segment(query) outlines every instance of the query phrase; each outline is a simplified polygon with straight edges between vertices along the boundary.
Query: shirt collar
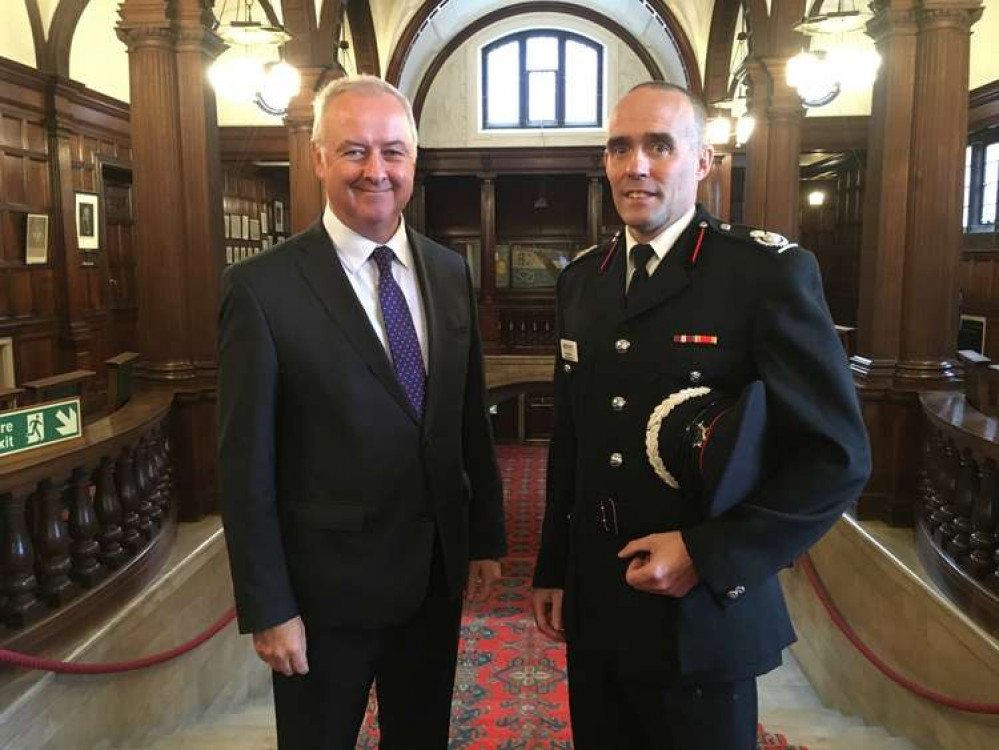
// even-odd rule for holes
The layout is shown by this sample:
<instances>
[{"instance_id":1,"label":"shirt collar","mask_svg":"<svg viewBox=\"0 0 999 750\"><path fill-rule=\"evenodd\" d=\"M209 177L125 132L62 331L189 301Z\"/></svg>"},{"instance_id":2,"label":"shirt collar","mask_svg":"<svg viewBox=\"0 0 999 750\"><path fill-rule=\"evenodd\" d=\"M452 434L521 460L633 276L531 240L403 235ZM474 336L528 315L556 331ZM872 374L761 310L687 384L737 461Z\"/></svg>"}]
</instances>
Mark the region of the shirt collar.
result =
<instances>
[{"instance_id":1,"label":"shirt collar","mask_svg":"<svg viewBox=\"0 0 999 750\"><path fill-rule=\"evenodd\" d=\"M649 242L660 261L663 259L689 224L694 215L696 206L692 206L687 212L663 230ZM625 231L626 243L626 249L629 258L632 247L641 243L632 236L630 226Z\"/></svg>"},{"instance_id":2,"label":"shirt collar","mask_svg":"<svg viewBox=\"0 0 999 750\"><path fill-rule=\"evenodd\" d=\"M413 263L404 221L400 219L399 226L393 236L386 243L379 243L359 234L342 222L327 202L323 217L323 223L346 270L354 276L369 257L375 248L384 245L392 249L398 261L405 267L410 268Z\"/></svg>"}]
</instances>

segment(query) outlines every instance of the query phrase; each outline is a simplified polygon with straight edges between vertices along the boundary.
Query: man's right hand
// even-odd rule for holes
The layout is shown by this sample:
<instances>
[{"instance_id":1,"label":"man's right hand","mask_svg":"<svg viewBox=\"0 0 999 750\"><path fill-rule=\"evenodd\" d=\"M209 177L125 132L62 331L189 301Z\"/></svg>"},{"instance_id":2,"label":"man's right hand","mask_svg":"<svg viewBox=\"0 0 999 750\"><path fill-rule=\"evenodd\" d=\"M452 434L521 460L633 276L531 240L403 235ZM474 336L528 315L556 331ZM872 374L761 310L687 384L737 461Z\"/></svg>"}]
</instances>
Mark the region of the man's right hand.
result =
<instances>
[{"instance_id":1,"label":"man's right hand","mask_svg":"<svg viewBox=\"0 0 999 750\"><path fill-rule=\"evenodd\" d=\"M305 675L309 670L306 655L306 637L304 625L300 617L296 616L292 619L273 627L253 634L254 646L257 654L271 669L288 677L298 674Z\"/></svg>"},{"instance_id":2,"label":"man's right hand","mask_svg":"<svg viewBox=\"0 0 999 750\"><path fill-rule=\"evenodd\" d=\"M537 626L542 633L553 640L560 641L565 641L562 616L563 589L535 588L531 594L532 609Z\"/></svg>"}]
</instances>

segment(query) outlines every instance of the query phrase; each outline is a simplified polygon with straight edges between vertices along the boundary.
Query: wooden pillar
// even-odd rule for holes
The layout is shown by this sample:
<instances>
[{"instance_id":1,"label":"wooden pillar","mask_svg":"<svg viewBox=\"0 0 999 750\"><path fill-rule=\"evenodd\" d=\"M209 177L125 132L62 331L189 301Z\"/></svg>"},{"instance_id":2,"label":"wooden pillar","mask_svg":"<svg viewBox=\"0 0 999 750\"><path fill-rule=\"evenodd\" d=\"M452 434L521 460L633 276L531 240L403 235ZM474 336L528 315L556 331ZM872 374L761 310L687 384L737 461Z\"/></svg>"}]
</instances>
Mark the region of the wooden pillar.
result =
<instances>
[{"instance_id":1,"label":"wooden pillar","mask_svg":"<svg viewBox=\"0 0 999 750\"><path fill-rule=\"evenodd\" d=\"M797 239L799 216L799 168L802 121L804 114L799 95L786 82L787 61L804 47L806 40L793 28L804 14L805 0L787 0L771 4L769 10L762 1L748 4L751 54L746 64L749 87L748 114L755 118L756 126L747 146L747 163L743 218L745 223L781 233L792 239Z\"/></svg>"},{"instance_id":2,"label":"wooden pillar","mask_svg":"<svg viewBox=\"0 0 999 750\"><path fill-rule=\"evenodd\" d=\"M899 353L903 269L907 244L905 230L908 198L917 32L915 13L916 0L882 0L876 4L876 14L868 26L868 34L874 39L882 59L881 69L874 86L869 130L858 310L858 356L852 360L853 369L870 382L891 383Z\"/></svg>"},{"instance_id":3,"label":"wooden pillar","mask_svg":"<svg viewBox=\"0 0 999 750\"><path fill-rule=\"evenodd\" d=\"M180 135L187 244L182 250L186 256L188 271L185 286L187 311L194 324L191 328L191 353L195 370L213 379L217 371L217 328L216 324L224 249L221 162L214 90L207 80L207 69L225 49L221 39L203 24L204 0L177 0L176 23L177 33L176 52L178 83L177 109L183 122Z\"/></svg>"},{"instance_id":4,"label":"wooden pillar","mask_svg":"<svg viewBox=\"0 0 999 750\"><path fill-rule=\"evenodd\" d=\"M957 275L962 245L964 155L967 137L967 96L969 73L971 27L983 13L980 0L925 0L917 18L920 26L916 67L907 231L908 236L902 306L902 334L897 379L921 386L939 387L955 380L957 324Z\"/></svg>"},{"instance_id":5,"label":"wooden pillar","mask_svg":"<svg viewBox=\"0 0 999 750\"><path fill-rule=\"evenodd\" d=\"M767 117L770 84L768 75L759 60L747 60L746 65L748 84L747 115L755 120L754 132L746 145L746 163L743 199L743 223L758 227L762 225L765 212L765 197L769 124Z\"/></svg>"},{"instance_id":6,"label":"wooden pillar","mask_svg":"<svg viewBox=\"0 0 999 750\"><path fill-rule=\"evenodd\" d=\"M858 506L858 514L900 524L912 523L922 421L918 391L956 386L959 382L955 368L957 273L961 249L962 184L967 122L967 95L970 29L982 12L979 0L878 0L868 32L876 41L883 60L872 107L860 285L858 354L851 359L872 443L875 470Z\"/></svg>"},{"instance_id":7,"label":"wooden pillar","mask_svg":"<svg viewBox=\"0 0 999 750\"><path fill-rule=\"evenodd\" d=\"M188 242L184 200L185 191L177 94L177 74L174 47L176 36L165 2L154 12L151 6L126 0L121 7L118 34L128 48L133 161L133 189L135 214L136 272L139 348L144 358L136 369L145 378L162 381L175 381L195 378L191 342L191 324L186 304L186 288L189 272L184 252Z\"/></svg>"},{"instance_id":8,"label":"wooden pillar","mask_svg":"<svg viewBox=\"0 0 999 750\"><path fill-rule=\"evenodd\" d=\"M323 71L318 68L299 68L302 84L300 91L290 102L284 122L288 131L289 147L290 212L291 232L296 233L304 230L321 215L326 202L322 187L314 172L312 143L313 113L313 102L317 86Z\"/></svg>"},{"instance_id":9,"label":"wooden pillar","mask_svg":"<svg viewBox=\"0 0 999 750\"><path fill-rule=\"evenodd\" d=\"M801 129L804 112L798 92L786 83L787 56L766 58L765 62L771 81L771 99L768 115L767 177L765 187L765 208L761 226L796 241L799 233L800 201L799 197L800 175Z\"/></svg>"},{"instance_id":10,"label":"wooden pillar","mask_svg":"<svg viewBox=\"0 0 999 750\"><path fill-rule=\"evenodd\" d=\"M480 232L481 254L481 281L479 313L479 324L484 346L487 350L496 346L500 340L500 324L497 307L495 302L496 286L495 261L496 231L496 215L495 174L480 174Z\"/></svg>"},{"instance_id":11,"label":"wooden pillar","mask_svg":"<svg viewBox=\"0 0 999 750\"><path fill-rule=\"evenodd\" d=\"M713 215L727 222L731 216L731 170L732 156L724 152L715 151L712 168L707 177L699 184L698 193L698 201Z\"/></svg>"},{"instance_id":12,"label":"wooden pillar","mask_svg":"<svg viewBox=\"0 0 999 750\"><path fill-rule=\"evenodd\" d=\"M588 177L587 230L587 241L589 245L600 244L600 232L603 221L602 211L603 205L603 187L601 175L590 175Z\"/></svg>"},{"instance_id":13,"label":"wooden pillar","mask_svg":"<svg viewBox=\"0 0 999 750\"><path fill-rule=\"evenodd\" d=\"M118 33L129 49L130 64L134 199L139 348L143 358L135 369L141 379L171 390L176 394L170 428L176 450L177 480L181 519L195 519L217 508L217 473L215 453L217 353L216 324L223 253L221 172L214 95L206 81L205 70L223 48L217 37L204 26L209 17L207 0L174 0L168 3L144 0L123 0Z\"/></svg>"}]
</instances>

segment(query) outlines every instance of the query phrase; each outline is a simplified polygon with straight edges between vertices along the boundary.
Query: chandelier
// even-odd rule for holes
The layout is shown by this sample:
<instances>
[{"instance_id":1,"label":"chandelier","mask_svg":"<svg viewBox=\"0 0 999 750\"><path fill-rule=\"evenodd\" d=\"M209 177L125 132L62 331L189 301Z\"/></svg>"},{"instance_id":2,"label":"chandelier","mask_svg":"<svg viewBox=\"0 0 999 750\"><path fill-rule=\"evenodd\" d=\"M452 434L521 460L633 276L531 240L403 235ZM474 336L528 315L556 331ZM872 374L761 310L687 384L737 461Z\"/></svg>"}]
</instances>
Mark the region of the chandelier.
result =
<instances>
[{"instance_id":1,"label":"chandelier","mask_svg":"<svg viewBox=\"0 0 999 750\"><path fill-rule=\"evenodd\" d=\"M830 103L843 91L864 91L874 84L881 61L880 55L871 47L848 39L862 29L871 16L870 10L857 8L857 3L843 0L814 0L804 18L795 27L797 31L812 38L814 50L803 51L789 59L787 69L787 84L796 89L805 107L819 107Z\"/></svg>"},{"instance_id":2,"label":"chandelier","mask_svg":"<svg viewBox=\"0 0 999 750\"><path fill-rule=\"evenodd\" d=\"M737 35L733 58L740 61L731 77L725 98L711 103L712 108L729 113L712 117L707 124L707 140L712 146L725 147L733 141L737 148L747 142L755 127L755 120L748 112L748 89L746 78L745 62L748 57L748 31L746 17L742 16L742 30Z\"/></svg>"},{"instance_id":3,"label":"chandelier","mask_svg":"<svg viewBox=\"0 0 999 750\"><path fill-rule=\"evenodd\" d=\"M233 16L225 22L217 21L214 31L230 45L230 49L218 58L208 71L208 77L217 94L228 101L254 104L266 113L279 116L286 113L290 100L300 91L300 76L296 69L281 59L280 46L291 39L291 35L271 17L267 24L254 20L252 10L255 0L235 0ZM224 0L218 19L225 18L229 0Z\"/></svg>"}]
</instances>

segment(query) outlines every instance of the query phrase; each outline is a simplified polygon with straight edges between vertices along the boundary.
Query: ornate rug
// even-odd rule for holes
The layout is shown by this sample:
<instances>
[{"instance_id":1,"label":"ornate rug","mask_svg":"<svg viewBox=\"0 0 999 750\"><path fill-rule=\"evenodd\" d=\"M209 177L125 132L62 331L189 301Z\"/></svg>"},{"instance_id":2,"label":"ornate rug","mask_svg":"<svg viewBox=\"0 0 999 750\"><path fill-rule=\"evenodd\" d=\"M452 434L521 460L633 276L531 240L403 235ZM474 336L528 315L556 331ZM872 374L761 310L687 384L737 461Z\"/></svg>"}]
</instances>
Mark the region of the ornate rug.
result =
<instances>
[{"instance_id":1,"label":"ornate rug","mask_svg":"<svg viewBox=\"0 0 999 750\"><path fill-rule=\"evenodd\" d=\"M544 507L544 488L547 448L542 446L500 446L498 450L505 491L509 556L503 560L504 577L490 601L466 611L462 624L462 636L452 713L450 749L459 750L571 750L564 647L545 639L535 628L529 608L529 589ZM357 746L358 750L377 750L376 707L372 698ZM787 743L783 736L768 733L760 726L758 746L762 750L807 750Z\"/></svg>"}]
</instances>

